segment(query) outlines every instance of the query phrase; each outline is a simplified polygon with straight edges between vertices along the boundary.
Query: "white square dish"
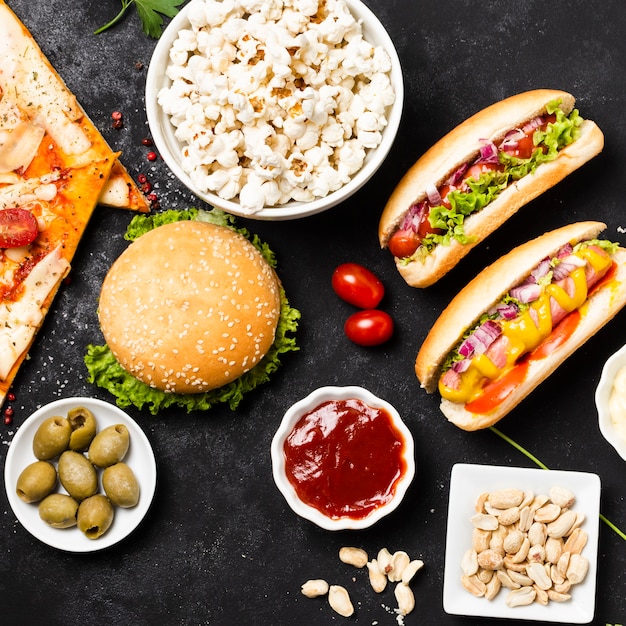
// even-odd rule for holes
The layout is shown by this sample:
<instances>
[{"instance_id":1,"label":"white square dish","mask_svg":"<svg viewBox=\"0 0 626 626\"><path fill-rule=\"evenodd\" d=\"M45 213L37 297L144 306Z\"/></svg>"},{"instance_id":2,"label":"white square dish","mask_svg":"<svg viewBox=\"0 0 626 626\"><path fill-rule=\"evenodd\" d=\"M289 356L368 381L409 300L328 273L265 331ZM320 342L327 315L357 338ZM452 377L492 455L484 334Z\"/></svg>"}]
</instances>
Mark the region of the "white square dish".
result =
<instances>
[{"instance_id":1,"label":"white square dish","mask_svg":"<svg viewBox=\"0 0 626 626\"><path fill-rule=\"evenodd\" d=\"M601 484L599 477L594 474L581 472L467 464L455 464L452 469L451 476L446 545L443 602L445 612L449 614L576 624L588 623L592 621L595 609L596 583ZM546 607L537 603L511 608L505 604L508 589L502 589L493 600L475 597L464 588L461 582L462 573L461 564L463 554L471 547L473 527L470 519L475 512L475 502L480 493L507 488L516 488L525 491L533 491L535 495L546 494L556 485L570 489L576 495L576 501L571 509L586 515L582 528L588 533L588 541L582 553L589 561L589 569L584 581L572 587L570 600L558 603L550 601Z\"/></svg>"}]
</instances>

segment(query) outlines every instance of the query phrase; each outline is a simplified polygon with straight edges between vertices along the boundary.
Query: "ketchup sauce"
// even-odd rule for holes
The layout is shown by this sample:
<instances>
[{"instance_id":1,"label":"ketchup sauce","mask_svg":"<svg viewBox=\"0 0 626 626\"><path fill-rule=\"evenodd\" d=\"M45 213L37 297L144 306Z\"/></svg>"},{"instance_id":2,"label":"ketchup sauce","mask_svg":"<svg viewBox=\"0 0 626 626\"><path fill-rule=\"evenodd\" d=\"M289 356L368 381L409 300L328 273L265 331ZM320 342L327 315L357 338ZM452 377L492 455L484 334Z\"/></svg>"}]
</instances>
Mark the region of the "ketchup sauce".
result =
<instances>
[{"instance_id":1,"label":"ketchup sauce","mask_svg":"<svg viewBox=\"0 0 626 626\"><path fill-rule=\"evenodd\" d=\"M404 453L404 438L394 425L388 412L383 409L371 407L361 400L355 398L346 400L332 400L324 402L300 418L284 442L285 468L288 479L301 500L330 518L336 519L344 517L363 519L375 509L387 503L393 498L397 484L407 469Z\"/></svg>"}]
</instances>

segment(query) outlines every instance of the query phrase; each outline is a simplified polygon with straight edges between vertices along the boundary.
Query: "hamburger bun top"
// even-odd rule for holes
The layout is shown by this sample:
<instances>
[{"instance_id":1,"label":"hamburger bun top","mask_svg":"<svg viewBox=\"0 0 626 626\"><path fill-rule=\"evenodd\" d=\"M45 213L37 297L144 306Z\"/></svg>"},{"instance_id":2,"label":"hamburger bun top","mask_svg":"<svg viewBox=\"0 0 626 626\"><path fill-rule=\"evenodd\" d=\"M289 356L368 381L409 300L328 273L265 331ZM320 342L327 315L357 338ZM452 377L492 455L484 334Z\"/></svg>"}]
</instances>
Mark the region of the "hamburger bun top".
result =
<instances>
[{"instance_id":1,"label":"hamburger bun top","mask_svg":"<svg viewBox=\"0 0 626 626\"><path fill-rule=\"evenodd\" d=\"M101 328L109 348L125 370L149 386L173 393L199 393L215 389L236 379L252 368L264 357L274 340L280 314L280 287L278 278L261 254L245 237L229 228L199 221L183 221L161 226L144 234L131 244L112 265L102 285L98 312Z\"/></svg>"}]
</instances>

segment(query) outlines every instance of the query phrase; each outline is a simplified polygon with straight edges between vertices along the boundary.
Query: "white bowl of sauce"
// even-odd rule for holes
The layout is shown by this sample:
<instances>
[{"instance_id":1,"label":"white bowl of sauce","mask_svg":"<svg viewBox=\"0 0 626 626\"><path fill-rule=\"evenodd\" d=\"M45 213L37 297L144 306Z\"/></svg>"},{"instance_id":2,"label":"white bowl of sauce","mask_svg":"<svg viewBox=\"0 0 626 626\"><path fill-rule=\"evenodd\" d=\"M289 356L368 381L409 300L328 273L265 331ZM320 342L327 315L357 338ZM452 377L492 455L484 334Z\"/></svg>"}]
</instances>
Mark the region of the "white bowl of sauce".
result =
<instances>
[{"instance_id":1,"label":"white bowl of sauce","mask_svg":"<svg viewBox=\"0 0 626 626\"><path fill-rule=\"evenodd\" d=\"M365 389L357 386L337 387L330 386L317 389L288 409L272 441L271 452L274 481L294 512L327 530L363 529L370 526L396 509L402 500L415 474L414 445L412 435L393 406Z\"/></svg>"},{"instance_id":2,"label":"white bowl of sauce","mask_svg":"<svg viewBox=\"0 0 626 626\"><path fill-rule=\"evenodd\" d=\"M595 394L595 401L598 413L600 431L605 438L615 449L622 458L626 461L626 344L608 359L604 366Z\"/></svg>"}]
</instances>

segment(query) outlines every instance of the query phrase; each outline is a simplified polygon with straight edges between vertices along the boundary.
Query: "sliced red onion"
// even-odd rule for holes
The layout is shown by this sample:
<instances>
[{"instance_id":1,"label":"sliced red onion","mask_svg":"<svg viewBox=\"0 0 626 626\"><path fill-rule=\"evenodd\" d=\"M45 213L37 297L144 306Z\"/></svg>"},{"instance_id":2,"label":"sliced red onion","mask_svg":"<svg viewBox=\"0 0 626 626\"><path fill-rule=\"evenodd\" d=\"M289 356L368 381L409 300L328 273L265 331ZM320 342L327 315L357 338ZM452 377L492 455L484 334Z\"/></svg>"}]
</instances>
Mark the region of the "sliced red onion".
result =
<instances>
[{"instance_id":1,"label":"sliced red onion","mask_svg":"<svg viewBox=\"0 0 626 626\"><path fill-rule=\"evenodd\" d=\"M400 230L408 231L409 230L417 231L425 213L428 209L428 205L425 200L418 203L412 204L404 218Z\"/></svg>"},{"instance_id":2,"label":"sliced red onion","mask_svg":"<svg viewBox=\"0 0 626 626\"><path fill-rule=\"evenodd\" d=\"M498 157L498 151L495 145L492 141L486 140L481 140L482 144L480 150L480 158L478 162L497 163L499 162Z\"/></svg>"},{"instance_id":3,"label":"sliced red onion","mask_svg":"<svg viewBox=\"0 0 626 626\"><path fill-rule=\"evenodd\" d=\"M495 307L495 311L502 319L509 320L514 319L519 313L519 308L515 304L511 303L506 304L500 303Z\"/></svg>"},{"instance_id":4,"label":"sliced red onion","mask_svg":"<svg viewBox=\"0 0 626 626\"><path fill-rule=\"evenodd\" d=\"M540 127L544 124L544 118L541 116L537 116L524 124L523 129L524 132L534 131L536 129Z\"/></svg>"},{"instance_id":5,"label":"sliced red onion","mask_svg":"<svg viewBox=\"0 0 626 626\"><path fill-rule=\"evenodd\" d=\"M513 150L517 148L519 144L519 141L525 137L525 133L520 129L513 129L506 134L504 139L499 147L504 151Z\"/></svg>"},{"instance_id":6,"label":"sliced red onion","mask_svg":"<svg viewBox=\"0 0 626 626\"><path fill-rule=\"evenodd\" d=\"M558 282L568 276L575 269L581 267L585 267L586 263L585 260L575 255L569 255L569 256L562 258L555 266L553 270L553 278L554 282Z\"/></svg>"},{"instance_id":7,"label":"sliced red onion","mask_svg":"<svg viewBox=\"0 0 626 626\"><path fill-rule=\"evenodd\" d=\"M573 247L572 245L568 243L561 247L560 249L554 257L558 259L571 255L573 251Z\"/></svg>"},{"instance_id":8,"label":"sliced red onion","mask_svg":"<svg viewBox=\"0 0 626 626\"><path fill-rule=\"evenodd\" d=\"M502 332L500 325L496 322L492 320L488 320L481 325L469 336L464 340L459 348L459 352L463 357L468 357L474 354L483 354L491 344L499 337Z\"/></svg>"},{"instance_id":9,"label":"sliced red onion","mask_svg":"<svg viewBox=\"0 0 626 626\"><path fill-rule=\"evenodd\" d=\"M544 258L539 264L531 273L532 279L537 282L540 278L545 276L550 270L550 258Z\"/></svg>"},{"instance_id":10,"label":"sliced red onion","mask_svg":"<svg viewBox=\"0 0 626 626\"><path fill-rule=\"evenodd\" d=\"M431 206L440 206L442 203L442 198L438 190L434 184L429 184L426 188L426 192L429 202Z\"/></svg>"},{"instance_id":11,"label":"sliced red onion","mask_svg":"<svg viewBox=\"0 0 626 626\"><path fill-rule=\"evenodd\" d=\"M459 374L465 372L469 367L471 363L471 359L466 358L462 360L454 362L451 368L453 371Z\"/></svg>"},{"instance_id":12,"label":"sliced red onion","mask_svg":"<svg viewBox=\"0 0 626 626\"><path fill-rule=\"evenodd\" d=\"M467 163L459 167L449 178L445 183L451 186L455 186L462 180L465 173L469 167Z\"/></svg>"},{"instance_id":13,"label":"sliced red onion","mask_svg":"<svg viewBox=\"0 0 626 626\"><path fill-rule=\"evenodd\" d=\"M536 283L525 283L511 289L510 292L511 297L516 299L523 303L527 303L535 301L541 293L541 287Z\"/></svg>"}]
</instances>

